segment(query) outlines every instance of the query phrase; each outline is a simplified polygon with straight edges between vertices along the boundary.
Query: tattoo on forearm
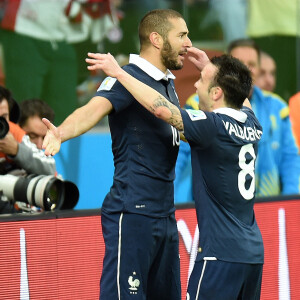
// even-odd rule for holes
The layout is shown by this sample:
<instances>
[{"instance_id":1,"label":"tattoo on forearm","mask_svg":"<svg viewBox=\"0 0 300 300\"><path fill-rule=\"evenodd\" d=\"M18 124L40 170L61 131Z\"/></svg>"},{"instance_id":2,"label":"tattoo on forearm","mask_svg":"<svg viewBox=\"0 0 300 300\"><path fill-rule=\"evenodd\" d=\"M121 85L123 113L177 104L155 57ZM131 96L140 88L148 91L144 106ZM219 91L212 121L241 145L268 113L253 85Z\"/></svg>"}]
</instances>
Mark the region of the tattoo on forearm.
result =
<instances>
[{"instance_id":1,"label":"tattoo on forearm","mask_svg":"<svg viewBox=\"0 0 300 300\"><path fill-rule=\"evenodd\" d=\"M155 114L156 109L160 107L164 107L168 108L171 114L171 115L166 121L173 126L182 131L183 129L183 125L182 118L180 112L178 108L163 97L164 96L159 95L153 102L153 106L150 107L150 111Z\"/></svg>"}]
</instances>

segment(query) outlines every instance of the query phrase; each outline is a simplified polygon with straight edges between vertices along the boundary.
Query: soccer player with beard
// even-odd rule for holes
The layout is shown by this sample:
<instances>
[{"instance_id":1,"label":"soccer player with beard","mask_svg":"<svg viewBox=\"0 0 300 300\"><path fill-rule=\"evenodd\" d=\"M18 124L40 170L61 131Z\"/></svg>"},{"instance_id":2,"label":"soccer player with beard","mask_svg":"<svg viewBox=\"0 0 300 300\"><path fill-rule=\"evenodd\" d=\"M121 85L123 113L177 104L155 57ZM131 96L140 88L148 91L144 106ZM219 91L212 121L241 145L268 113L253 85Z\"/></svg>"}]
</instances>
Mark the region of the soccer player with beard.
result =
<instances>
[{"instance_id":1,"label":"soccer player with beard","mask_svg":"<svg viewBox=\"0 0 300 300\"><path fill-rule=\"evenodd\" d=\"M106 248L100 285L100 299L144 299L177 300L181 299L179 251L178 247L179 241L175 215L173 182L175 175L174 169L179 145L179 135L178 130L154 116L137 102L134 98L115 78L107 77L102 83L95 96L84 106L76 110L57 128L45 118L44 122L49 128L43 144L46 155L53 155L59 151L61 143L86 132L98 123L104 116L108 115L112 139L112 147L115 169L113 184L103 203L101 215L103 234ZM123 67L131 75L158 91L171 103L179 107L179 103L174 87L174 75L169 71L181 69L187 49L192 46L188 33L187 26L181 14L173 10L152 10L144 16L139 25L140 55L131 55L129 64ZM88 53L91 59L98 54Z\"/></svg>"}]
</instances>

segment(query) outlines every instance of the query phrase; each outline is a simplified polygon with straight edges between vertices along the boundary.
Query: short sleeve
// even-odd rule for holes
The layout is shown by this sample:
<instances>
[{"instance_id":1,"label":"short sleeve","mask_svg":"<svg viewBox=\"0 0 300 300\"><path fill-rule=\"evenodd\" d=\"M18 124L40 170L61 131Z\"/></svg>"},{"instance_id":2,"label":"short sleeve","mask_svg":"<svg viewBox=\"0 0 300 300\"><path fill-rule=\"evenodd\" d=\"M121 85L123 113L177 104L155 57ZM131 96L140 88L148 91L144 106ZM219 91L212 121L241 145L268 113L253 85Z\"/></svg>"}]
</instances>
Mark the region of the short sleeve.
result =
<instances>
[{"instance_id":1,"label":"short sleeve","mask_svg":"<svg viewBox=\"0 0 300 300\"><path fill-rule=\"evenodd\" d=\"M193 143L198 145L204 148L208 146L217 134L217 127L212 113L205 112L201 110L192 110L188 109L186 110L180 109L183 121L184 129L184 134L189 143Z\"/></svg>"},{"instance_id":2,"label":"short sleeve","mask_svg":"<svg viewBox=\"0 0 300 300\"><path fill-rule=\"evenodd\" d=\"M108 77L106 77L101 84L97 91L95 96L100 96L105 98L109 100L112 104L116 112L120 111L128 107L135 100L133 97L123 86L116 78ZM133 72L131 69L127 70L126 68L126 70L129 74Z\"/></svg>"}]
</instances>

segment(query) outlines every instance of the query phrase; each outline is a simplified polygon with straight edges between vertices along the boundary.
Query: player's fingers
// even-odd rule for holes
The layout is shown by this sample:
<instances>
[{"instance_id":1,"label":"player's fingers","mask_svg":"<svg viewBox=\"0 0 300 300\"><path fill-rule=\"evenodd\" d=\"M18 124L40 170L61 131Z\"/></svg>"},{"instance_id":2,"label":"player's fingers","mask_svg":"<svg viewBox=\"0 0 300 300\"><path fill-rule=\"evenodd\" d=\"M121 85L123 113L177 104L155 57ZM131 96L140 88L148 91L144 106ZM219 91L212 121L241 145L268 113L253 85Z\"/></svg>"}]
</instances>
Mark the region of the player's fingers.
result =
<instances>
[{"instance_id":1,"label":"player's fingers","mask_svg":"<svg viewBox=\"0 0 300 300\"><path fill-rule=\"evenodd\" d=\"M195 47L191 47L187 48L187 51L190 53L194 54L196 56L200 56L204 54L205 53L204 51L199 49Z\"/></svg>"},{"instance_id":2,"label":"player's fingers","mask_svg":"<svg viewBox=\"0 0 300 300\"><path fill-rule=\"evenodd\" d=\"M95 53L89 52L87 53L88 57L95 58L99 57L98 56L98 53Z\"/></svg>"},{"instance_id":3,"label":"player's fingers","mask_svg":"<svg viewBox=\"0 0 300 300\"><path fill-rule=\"evenodd\" d=\"M194 57L189 56L188 58L195 66L199 68L201 64L200 64L198 60Z\"/></svg>"},{"instance_id":4,"label":"player's fingers","mask_svg":"<svg viewBox=\"0 0 300 300\"><path fill-rule=\"evenodd\" d=\"M47 150L47 149L49 142L49 138L47 134L46 135L44 138L42 146L42 149Z\"/></svg>"},{"instance_id":5,"label":"player's fingers","mask_svg":"<svg viewBox=\"0 0 300 300\"><path fill-rule=\"evenodd\" d=\"M52 149L51 151L51 155L54 156L58 151L56 149Z\"/></svg>"},{"instance_id":6,"label":"player's fingers","mask_svg":"<svg viewBox=\"0 0 300 300\"><path fill-rule=\"evenodd\" d=\"M49 130L54 130L57 128L46 118L42 118L43 123L46 125Z\"/></svg>"},{"instance_id":7,"label":"player's fingers","mask_svg":"<svg viewBox=\"0 0 300 300\"><path fill-rule=\"evenodd\" d=\"M45 151L46 152L44 152L46 156L50 156L51 154L51 149L48 148L50 147L44 147L46 148L43 147ZM44 145L43 144L43 146L44 146Z\"/></svg>"},{"instance_id":8,"label":"player's fingers","mask_svg":"<svg viewBox=\"0 0 300 300\"><path fill-rule=\"evenodd\" d=\"M88 57L95 59L103 59L106 55L107 54L99 53L94 53L88 52Z\"/></svg>"},{"instance_id":9,"label":"player's fingers","mask_svg":"<svg viewBox=\"0 0 300 300\"><path fill-rule=\"evenodd\" d=\"M45 149L45 155L48 156L54 156L58 151L57 152L53 146L49 144Z\"/></svg>"},{"instance_id":10,"label":"player's fingers","mask_svg":"<svg viewBox=\"0 0 300 300\"><path fill-rule=\"evenodd\" d=\"M95 70L102 69L102 65L98 64L93 65L87 66L87 69L90 70Z\"/></svg>"},{"instance_id":11,"label":"player's fingers","mask_svg":"<svg viewBox=\"0 0 300 300\"><path fill-rule=\"evenodd\" d=\"M101 62L99 61L101 60L97 59L86 58L85 61L90 64L95 64Z\"/></svg>"}]
</instances>

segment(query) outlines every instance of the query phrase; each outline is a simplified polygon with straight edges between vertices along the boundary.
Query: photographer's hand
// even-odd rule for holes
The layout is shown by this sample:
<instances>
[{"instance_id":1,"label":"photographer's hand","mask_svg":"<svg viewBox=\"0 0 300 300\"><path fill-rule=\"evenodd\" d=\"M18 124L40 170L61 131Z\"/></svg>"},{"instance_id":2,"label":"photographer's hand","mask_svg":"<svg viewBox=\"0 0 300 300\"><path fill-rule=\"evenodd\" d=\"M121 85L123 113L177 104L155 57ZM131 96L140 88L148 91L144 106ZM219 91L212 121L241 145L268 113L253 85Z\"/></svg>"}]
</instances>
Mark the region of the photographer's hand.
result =
<instances>
[{"instance_id":1,"label":"photographer's hand","mask_svg":"<svg viewBox=\"0 0 300 300\"><path fill-rule=\"evenodd\" d=\"M47 133L43 141L43 143L42 147L45 151L45 155L50 156L48 155L52 155L52 156L59 152L59 151L61 144L61 137L58 128L53 125L48 119L44 118L42 120L43 122L47 127L48 128Z\"/></svg>"},{"instance_id":2,"label":"photographer's hand","mask_svg":"<svg viewBox=\"0 0 300 300\"><path fill-rule=\"evenodd\" d=\"M2 152L10 156L16 156L18 151L18 142L10 132L8 132L6 136L2 139L0 139L0 152Z\"/></svg>"}]
</instances>

